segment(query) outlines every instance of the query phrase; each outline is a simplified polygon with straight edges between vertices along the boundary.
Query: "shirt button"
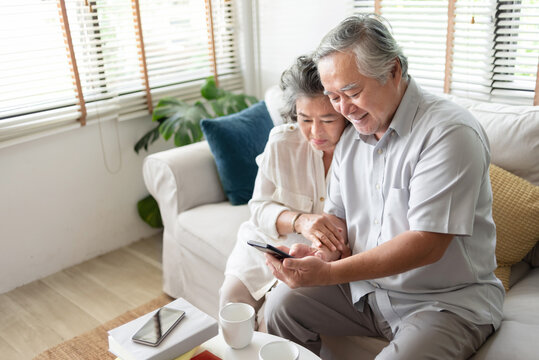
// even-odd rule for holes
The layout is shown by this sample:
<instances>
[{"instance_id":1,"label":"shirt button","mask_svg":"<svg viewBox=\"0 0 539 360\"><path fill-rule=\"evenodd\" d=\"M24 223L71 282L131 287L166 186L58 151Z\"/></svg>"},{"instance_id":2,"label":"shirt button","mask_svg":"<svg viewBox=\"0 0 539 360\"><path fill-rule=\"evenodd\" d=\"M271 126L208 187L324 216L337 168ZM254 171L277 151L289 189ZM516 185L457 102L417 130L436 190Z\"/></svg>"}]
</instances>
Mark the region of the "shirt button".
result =
<instances>
[{"instance_id":1,"label":"shirt button","mask_svg":"<svg viewBox=\"0 0 539 360\"><path fill-rule=\"evenodd\" d=\"M374 224L378 225L379 223L380 222L376 219L375 221L374 219Z\"/></svg>"},{"instance_id":2,"label":"shirt button","mask_svg":"<svg viewBox=\"0 0 539 360\"><path fill-rule=\"evenodd\" d=\"M380 185L378 184L376 184L376 189L379 190L380 189Z\"/></svg>"},{"instance_id":3,"label":"shirt button","mask_svg":"<svg viewBox=\"0 0 539 360\"><path fill-rule=\"evenodd\" d=\"M378 149L378 154L382 154L383 153L383 149Z\"/></svg>"},{"instance_id":4,"label":"shirt button","mask_svg":"<svg viewBox=\"0 0 539 360\"><path fill-rule=\"evenodd\" d=\"M322 202L326 199L324 197L320 197L320 201Z\"/></svg>"}]
</instances>

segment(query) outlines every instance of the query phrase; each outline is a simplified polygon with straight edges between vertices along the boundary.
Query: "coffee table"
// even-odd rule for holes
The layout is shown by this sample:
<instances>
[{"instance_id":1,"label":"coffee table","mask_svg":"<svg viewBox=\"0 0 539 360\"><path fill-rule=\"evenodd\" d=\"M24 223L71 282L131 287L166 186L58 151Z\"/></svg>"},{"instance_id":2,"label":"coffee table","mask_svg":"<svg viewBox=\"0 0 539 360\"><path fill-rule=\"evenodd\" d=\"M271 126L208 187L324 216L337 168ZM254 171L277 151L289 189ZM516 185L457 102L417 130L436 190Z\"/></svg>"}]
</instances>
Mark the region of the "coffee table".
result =
<instances>
[{"instance_id":1,"label":"coffee table","mask_svg":"<svg viewBox=\"0 0 539 360\"><path fill-rule=\"evenodd\" d=\"M210 339L201 345L197 353L207 350L225 360L258 360L258 353L260 348L267 343L274 341L286 341L283 338L265 333L259 332L254 332L253 340L248 346L242 349L236 350L229 347L224 340L221 331L218 335ZM319 357L307 349L301 346L296 344L300 352L298 360L321 360Z\"/></svg>"}]
</instances>

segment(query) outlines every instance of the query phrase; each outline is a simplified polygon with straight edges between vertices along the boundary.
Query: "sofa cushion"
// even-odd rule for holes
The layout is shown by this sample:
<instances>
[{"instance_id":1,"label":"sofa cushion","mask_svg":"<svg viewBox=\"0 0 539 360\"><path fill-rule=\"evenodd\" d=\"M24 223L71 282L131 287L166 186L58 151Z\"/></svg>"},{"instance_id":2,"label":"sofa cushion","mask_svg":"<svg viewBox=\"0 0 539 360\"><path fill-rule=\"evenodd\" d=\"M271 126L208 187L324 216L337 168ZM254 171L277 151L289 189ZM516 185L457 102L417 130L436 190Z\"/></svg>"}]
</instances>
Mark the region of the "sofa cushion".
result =
<instances>
[{"instance_id":1,"label":"sofa cushion","mask_svg":"<svg viewBox=\"0 0 539 360\"><path fill-rule=\"evenodd\" d=\"M514 285L506 295L503 308L504 316L503 315L504 321L509 320L539 326L539 268L535 268L530 270L528 274L520 281Z\"/></svg>"},{"instance_id":2,"label":"sofa cushion","mask_svg":"<svg viewBox=\"0 0 539 360\"><path fill-rule=\"evenodd\" d=\"M539 325L528 324L512 321L503 321L501 326L495 333L491 335L478 351L471 359L476 360L496 360L519 359L537 359L537 335L539 332Z\"/></svg>"},{"instance_id":3,"label":"sofa cushion","mask_svg":"<svg viewBox=\"0 0 539 360\"><path fill-rule=\"evenodd\" d=\"M448 96L451 100L468 109L479 121L488 135L491 149L491 162L530 182L535 185L539 185L539 106L520 106L481 102L452 96Z\"/></svg>"},{"instance_id":4,"label":"sofa cushion","mask_svg":"<svg viewBox=\"0 0 539 360\"><path fill-rule=\"evenodd\" d=\"M284 107L283 94L281 90L278 85L273 85L266 90L264 98L268 111L270 115L275 126L285 123L285 121L281 115L281 109Z\"/></svg>"},{"instance_id":5,"label":"sofa cushion","mask_svg":"<svg viewBox=\"0 0 539 360\"><path fill-rule=\"evenodd\" d=\"M511 266L522 260L536 244L539 239L539 195L539 187L535 186L513 174L495 165L490 165L490 173L493 195L493 216L497 231L496 255L498 266L495 272L502 282L505 288L509 290Z\"/></svg>"},{"instance_id":6,"label":"sofa cushion","mask_svg":"<svg viewBox=\"0 0 539 360\"><path fill-rule=\"evenodd\" d=\"M249 209L247 205L237 206L233 206L228 202L223 202L203 205L183 212L178 216L178 225L180 225L186 234L190 235L189 241L185 239L181 239L183 244L204 255L208 261L224 271L227 259L233 248L237 238L237 233L241 223L249 219L250 213Z\"/></svg>"},{"instance_id":7,"label":"sofa cushion","mask_svg":"<svg viewBox=\"0 0 539 360\"><path fill-rule=\"evenodd\" d=\"M258 168L254 158L263 151L273 124L272 120L268 112L264 100L238 113L213 119L205 119L201 121L201 127L215 160L220 179L224 190L229 200L232 205L239 205L247 203L251 199Z\"/></svg>"}]
</instances>

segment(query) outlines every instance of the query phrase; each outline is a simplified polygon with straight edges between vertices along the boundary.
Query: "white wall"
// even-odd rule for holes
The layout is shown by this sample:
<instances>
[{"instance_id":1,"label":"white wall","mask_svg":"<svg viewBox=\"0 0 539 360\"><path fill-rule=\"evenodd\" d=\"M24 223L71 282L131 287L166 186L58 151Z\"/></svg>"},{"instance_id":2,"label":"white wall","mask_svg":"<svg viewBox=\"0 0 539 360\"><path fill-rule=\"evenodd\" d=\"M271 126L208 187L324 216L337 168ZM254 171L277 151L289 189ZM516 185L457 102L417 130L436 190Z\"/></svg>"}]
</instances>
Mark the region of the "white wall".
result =
<instances>
[{"instance_id":1,"label":"white wall","mask_svg":"<svg viewBox=\"0 0 539 360\"><path fill-rule=\"evenodd\" d=\"M112 121L102 123L104 149L109 168L113 173L109 173L104 162L98 125L94 123L54 135L0 149L0 293L4 292L155 233L157 232L139 219L135 203L148 193L143 183L141 165L146 152L137 155L132 149L137 139L155 124L147 118L116 123ZM150 149L154 151L172 147L173 145L160 141Z\"/></svg>"},{"instance_id":2,"label":"white wall","mask_svg":"<svg viewBox=\"0 0 539 360\"><path fill-rule=\"evenodd\" d=\"M260 51L259 65L260 87L262 94L269 87L279 83L281 73L292 64L297 56L312 52L318 45L324 35L346 17L352 15L352 0L255 0L257 7L258 39Z\"/></svg>"}]
</instances>

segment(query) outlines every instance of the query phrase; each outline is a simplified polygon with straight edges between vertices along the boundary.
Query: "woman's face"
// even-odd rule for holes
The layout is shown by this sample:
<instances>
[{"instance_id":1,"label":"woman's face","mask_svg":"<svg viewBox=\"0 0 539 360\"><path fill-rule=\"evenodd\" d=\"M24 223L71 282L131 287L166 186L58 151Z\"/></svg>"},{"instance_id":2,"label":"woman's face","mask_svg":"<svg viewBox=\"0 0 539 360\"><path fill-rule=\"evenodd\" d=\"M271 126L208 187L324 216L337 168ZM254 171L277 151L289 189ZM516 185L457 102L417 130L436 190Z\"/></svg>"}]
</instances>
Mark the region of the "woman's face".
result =
<instances>
[{"instance_id":1,"label":"woman's face","mask_svg":"<svg viewBox=\"0 0 539 360\"><path fill-rule=\"evenodd\" d=\"M347 123L346 119L334 109L328 97L322 94L315 97L300 97L296 100L297 122L302 133L306 140L315 148L324 152L333 152Z\"/></svg>"}]
</instances>

